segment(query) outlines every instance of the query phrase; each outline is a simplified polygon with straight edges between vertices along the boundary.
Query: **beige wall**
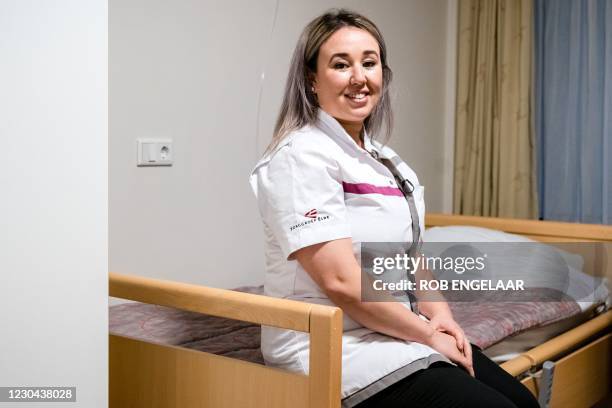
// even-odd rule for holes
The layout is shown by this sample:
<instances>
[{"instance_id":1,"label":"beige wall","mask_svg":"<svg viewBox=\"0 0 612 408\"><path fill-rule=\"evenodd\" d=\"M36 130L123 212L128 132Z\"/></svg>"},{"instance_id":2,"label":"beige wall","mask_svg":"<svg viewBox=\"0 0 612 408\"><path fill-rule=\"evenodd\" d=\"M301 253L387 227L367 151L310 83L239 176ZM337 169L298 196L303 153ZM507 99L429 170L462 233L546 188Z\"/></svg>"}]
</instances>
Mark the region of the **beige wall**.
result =
<instances>
[{"instance_id":1,"label":"beige wall","mask_svg":"<svg viewBox=\"0 0 612 408\"><path fill-rule=\"evenodd\" d=\"M268 142L279 107L291 53L301 29L308 21L332 5L326 1L271 0L220 2L197 0L110 0L109 52L110 244L110 269L114 271L223 287L262 283L264 265L261 226L255 202L247 182L248 175ZM385 36L394 73L394 104L397 121L391 146L416 170L425 186L428 210L440 210L444 207L445 151L448 69L452 61L447 61L447 0L338 1L333 6L348 6L367 15L377 23ZM168 168L136 168L136 138L170 138L174 139L175 165Z\"/></svg>"}]
</instances>

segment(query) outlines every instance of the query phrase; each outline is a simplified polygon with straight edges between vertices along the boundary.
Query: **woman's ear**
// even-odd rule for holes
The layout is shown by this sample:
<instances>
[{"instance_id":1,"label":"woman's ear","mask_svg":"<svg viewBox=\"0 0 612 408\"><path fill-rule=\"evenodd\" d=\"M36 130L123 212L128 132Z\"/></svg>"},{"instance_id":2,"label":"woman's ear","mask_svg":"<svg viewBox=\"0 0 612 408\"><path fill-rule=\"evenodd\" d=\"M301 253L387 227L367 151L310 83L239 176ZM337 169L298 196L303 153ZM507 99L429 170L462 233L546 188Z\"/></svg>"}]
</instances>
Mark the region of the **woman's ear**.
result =
<instances>
[{"instance_id":1,"label":"woman's ear","mask_svg":"<svg viewBox=\"0 0 612 408\"><path fill-rule=\"evenodd\" d=\"M310 85L310 91L314 94L318 93L317 92L317 80L316 73L309 72L308 77Z\"/></svg>"}]
</instances>

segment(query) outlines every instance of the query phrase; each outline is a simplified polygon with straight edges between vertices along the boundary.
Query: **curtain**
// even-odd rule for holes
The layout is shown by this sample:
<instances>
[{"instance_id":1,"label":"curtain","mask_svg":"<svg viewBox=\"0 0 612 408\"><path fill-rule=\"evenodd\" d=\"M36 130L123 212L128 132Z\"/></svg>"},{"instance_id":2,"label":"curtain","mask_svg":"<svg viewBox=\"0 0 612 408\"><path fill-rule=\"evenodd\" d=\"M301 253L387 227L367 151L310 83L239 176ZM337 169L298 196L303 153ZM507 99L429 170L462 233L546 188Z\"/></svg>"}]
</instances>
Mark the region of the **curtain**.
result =
<instances>
[{"instance_id":1,"label":"curtain","mask_svg":"<svg viewBox=\"0 0 612 408\"><path fill-rule=\"evenodd\" d=\"M459 5L459 25L454 190L453 208L455 213L474 215L525 218L536 218L538 210L533 119L532 76L533 32L532 27L533 7L532 0L460 0Z\"/></svg>"},{"instance_id":2,"label":"curtain","mask_svg":"<svg viewBox=\"0 0 612 408\"><path fill-rule=\"evenodd\" d=\"M593 223L612 224L612 4L612 0L558 0L552 1L536 0L535 5L536 106L536 125L538 137L538 169L540 192L540 211L542 218L547 219Z\"/></svg>"}]
</instances>

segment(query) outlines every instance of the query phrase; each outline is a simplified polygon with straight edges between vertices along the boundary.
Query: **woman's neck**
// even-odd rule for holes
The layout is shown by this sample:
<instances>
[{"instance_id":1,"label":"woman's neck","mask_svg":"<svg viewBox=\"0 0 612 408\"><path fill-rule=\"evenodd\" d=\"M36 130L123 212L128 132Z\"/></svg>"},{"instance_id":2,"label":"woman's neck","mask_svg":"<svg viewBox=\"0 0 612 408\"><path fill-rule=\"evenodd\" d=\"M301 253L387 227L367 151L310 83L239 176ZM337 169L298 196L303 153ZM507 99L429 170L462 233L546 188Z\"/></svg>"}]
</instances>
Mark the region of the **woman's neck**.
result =
<instances>
[{"instance_id":1,"label":"woman's neck","mask_svg":"<svg viewBox=\"0 0 612 408\"><path fill-rule=\"evenodd\" d=\"M364 145L362 137L363 123L347 122L337 119L340 124L357 144L359 146L364 149Z\"/></svg>"}]
</instances>

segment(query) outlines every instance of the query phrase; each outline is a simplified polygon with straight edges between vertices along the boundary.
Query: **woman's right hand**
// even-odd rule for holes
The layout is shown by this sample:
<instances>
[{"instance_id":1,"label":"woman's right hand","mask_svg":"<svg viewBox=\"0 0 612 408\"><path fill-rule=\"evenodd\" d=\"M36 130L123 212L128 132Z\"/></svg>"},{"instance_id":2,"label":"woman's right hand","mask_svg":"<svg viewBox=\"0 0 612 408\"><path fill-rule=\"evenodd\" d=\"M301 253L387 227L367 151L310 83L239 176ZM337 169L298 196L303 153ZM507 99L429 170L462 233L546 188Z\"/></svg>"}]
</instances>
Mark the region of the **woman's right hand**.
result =
<instances>
[{"instance_id":1,"label":"woman's right hand","mask_svg":"<svg viewBox=\"0 0 612 408\"><path fill-rule=\"evenodd\" d=\"M453 362L465 368L472 377L474 377L473 362L458 349L455 338L452 336L443 332L435 331L430 340L428 345L451 360Z\"/></svg>"}]
</instances>

